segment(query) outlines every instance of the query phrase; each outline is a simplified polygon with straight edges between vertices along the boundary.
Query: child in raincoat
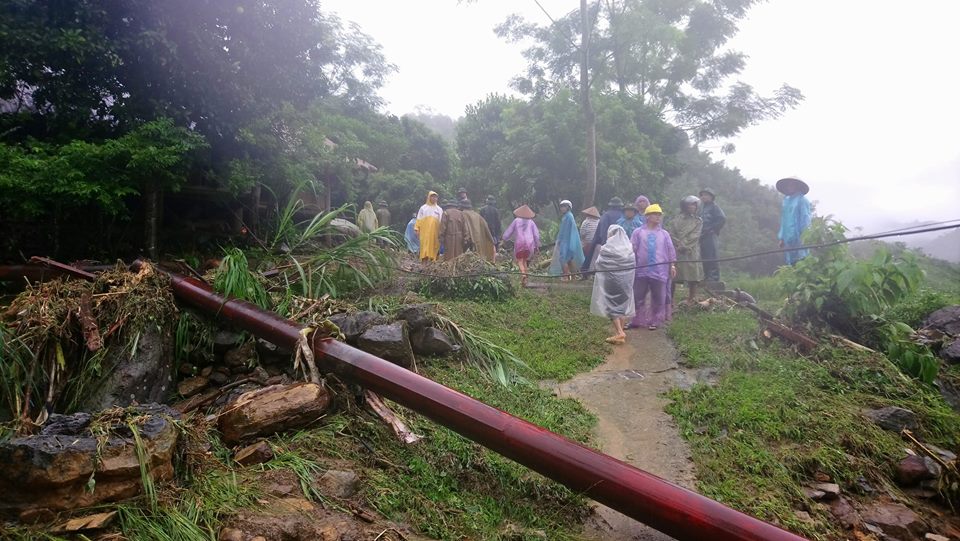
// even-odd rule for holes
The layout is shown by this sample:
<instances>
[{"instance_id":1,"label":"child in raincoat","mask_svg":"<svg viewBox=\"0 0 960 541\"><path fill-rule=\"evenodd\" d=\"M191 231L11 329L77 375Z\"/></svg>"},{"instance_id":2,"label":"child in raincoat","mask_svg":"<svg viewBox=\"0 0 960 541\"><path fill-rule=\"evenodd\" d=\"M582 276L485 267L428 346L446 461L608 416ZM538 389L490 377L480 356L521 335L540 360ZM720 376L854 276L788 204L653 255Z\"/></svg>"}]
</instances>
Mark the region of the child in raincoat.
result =
<instances>
[{"instance_id":1,"label":"child in raincoat","mask_svg":"<svg viewBox=\"0 0 960 541\"><path fill-rule=\"evenodd\" d=\"M618 225L611 225L608 229L606 243L600 248L595 267L596 274L591 301L591 313L611 319L615 333L606 339L609 344L625 344L626 335L624 331L625 320L635 315L634 290L634 273L635 257L633 247L623 228Z\"/></svg>"}]
</instances>

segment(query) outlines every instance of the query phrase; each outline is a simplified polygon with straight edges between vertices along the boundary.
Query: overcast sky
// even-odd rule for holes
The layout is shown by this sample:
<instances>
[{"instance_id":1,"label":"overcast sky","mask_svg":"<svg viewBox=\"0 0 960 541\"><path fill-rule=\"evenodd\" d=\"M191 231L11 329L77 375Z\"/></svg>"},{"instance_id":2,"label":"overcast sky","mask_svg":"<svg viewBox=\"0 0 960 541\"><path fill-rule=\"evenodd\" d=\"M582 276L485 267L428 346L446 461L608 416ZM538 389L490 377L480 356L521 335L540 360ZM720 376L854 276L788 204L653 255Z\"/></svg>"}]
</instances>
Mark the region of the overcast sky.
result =
<instances>
[{"instance_id":1,"label":"overcast sky","mask_svg":"<svg viewBox=\"0 0 960 541\"><path fill-rule=\"evenodd\" d=\"M960 0L914 0L906 3L887 0L771 0L754 8L730 46L749 55L748 68L739 78L766 94L785 82L799 88L807 99L780 119L749 128L732 141L738 150L730 156L714 156L769 185L785 175L799 175L811 184L810 198L817 201L820 212L836 215L849 225L875 230L892 222L960 218L960 27ZM382 44L387 58L399 68L381 91L390 112L403 115L422 105L455 118L463 115L464 107L491 92L509 92L509 79L523 70L522 47L497 38L491 29L511 13L520 13L537 22L548 22L533 0L481 0L469 5L452 0L421 0L402 2L379 0L328 0L322 6L355 23ZM540 0L555 18L579 6L578 0ZM707 143L704 147L718 150L721 142Z\"/></svg>"}]
</instances>

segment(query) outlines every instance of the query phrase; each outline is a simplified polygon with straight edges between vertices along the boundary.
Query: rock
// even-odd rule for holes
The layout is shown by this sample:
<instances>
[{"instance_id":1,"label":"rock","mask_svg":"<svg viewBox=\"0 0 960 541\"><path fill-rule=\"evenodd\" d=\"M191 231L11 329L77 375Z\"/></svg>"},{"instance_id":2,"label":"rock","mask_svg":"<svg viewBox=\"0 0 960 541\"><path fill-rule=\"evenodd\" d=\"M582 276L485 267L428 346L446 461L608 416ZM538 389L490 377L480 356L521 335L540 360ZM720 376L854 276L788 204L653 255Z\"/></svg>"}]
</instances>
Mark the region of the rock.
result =
<instances>
[{"instance_id":1,"label":"rock","mask_svg":"<svg viewBox=\"0 0 960 541\"><path fill-rule=\"evenodd\" d=\"M794 511L796 518L802 522L808 524L814 524L815 521L808 512L804 511Z\"/></svg>"},{"instance_id":2,"label":"rock","mask_svg":"<svg viewBox=\"0 0 960 541\"><path fill-rule=\"evenodd\" d=\"M140 336L133 354L126 348L117 348L109 352L101 363L101 372L105 376L95 382L92 388L84 393L86 397L77 409L87 411L99 411L115 406L127 406L132 404L161 403L168 397L174 387L174 343L171 330L158 330L157 326L149 325L140 331Z\"/></svg>"},{"instance_id":3,"label":"rock","mask_svg":"<svg viewBox=\"0 0 960 541\"><path fill-rule=\"evenodd\" d=\"M960 339L957 339L947 345L940 350L939 355L943 360L950 364L956 364L960 363Z\"/></svg>"},{"instance_id":4,"label":"rock","mask_svg":"<svg viewBox=\"0 0 960 541\"><path fill-rule=\"evenodd\" d=\"M235 453L234 459L239 465L247 466L265 463L274 458L274 453L270 445L265 441L259 441L259 442L249 445L240 450Z\"/></svg>"},{"instance_id":5,"label":"rock","mask_svg":"<svg viewBox=\"0 0 960 541\"><path fill-rule=\"evenodd\" d=\"M223 528L218 537L218 541L244 541L244 535L242 531L238 529L232 528Z\"/></svg>"},{"instance_id":6,"label":"rock","mask_svg":"<svg viewBox=\"0 0 960 541\"><path fill-rule=\"evenodd\" d=\"M397 320L402 320L407 322L409 329L411 333L433 326L435 319L434 315L435 311L434 307L429 304L413 304L401 307L395 316Z\"/></svg>"},{"instance_id":7,"label":"rock","mask_svg":"<svg viewBox=\"0 0 960 541\"><path fill-rule=\"evenodd\" d=\"M105 441L100 441L89 431L90 417L86 413L78 416L54 416L45 434L11 439L0 444L0 496L0 512L13 511L28 515L42 515L44 510L63 511L131 498L141 493L140 463L132 435L124 422L118 423ZM172 460L180 430L173 422L180 414L166 406L150 404L132 407L128 418L145 416L139 432L144 445L150 475L157 481L171 479L174 473ZM88 485L92 473L95 484ZM77 430L67 433L70 426Z\"/></svg>"},{"instance_id":8,"label":"rock","mask_svg":"<svg viewBox=\"0 0 960 541\"><path fill-rule=\"evenodd\" d=\"M70 415L51 414L46 423L41 429L39 434L44 436L61 435L76 435L82 433L89 425L93 418L91 414L82 412Z\"/></svg>"},{"instance_id":9,"label":"rock","mask_svg":"<svg viewBox=\"0 0 960 541\"><path fill-rule=\"evenodd\" d=\"M225 442L233 444L252 437L265 436L289 429L298 428L311 424L323 415L330 403L330 395L319 385L311 383L301 383L287 386L271 386L247 392L238 397L219 418L218 423Z\"/></svg>"},{"instance_id":10,"label":"rock","mask_svg":"<svg viewBox=\"0 0 960 541\"><path fill-rule=\"evenodd\" d=\"M206 366L201 370L199 375L203 377L209 377L213 372L213 366Z\"/></svg>"},{"instance_id":11,"label":"rock","mask_svg":"<svg viewBox=\"0 0 960 541\"><path fill-rule=\"evenodd\" d=\"M824 493L824 499L833 499L837 498L840 494L840 488L838 484L832 483L818 483L813 485L813 488Z\"/></svg>"},{"instance_id":12,"label":"rock","mask_svg":"<svg viewBox=\"0 0 960 541\"><path fill-rule=\"evenodd\" d=\"M831 477L827 474L824 472L817 470L814 475L814 479L818 482L829 482L831 481Z\"/></svg>"},{"instance_id":13,"label":"rock","mask_svg":"<svg viewBox=\"0 0 960 541\"><path fill-rule=\"evenodd\" d=\"M70 519L51 529L49 533L60 534L66 534L93 530L102 529L110 525L118 514L118 511L110 511Z\"/></svg>"},{"instance_id":14,"label":"rock","mask_svg":"<svg viewBox=\"0 0 960 541\"><path fill-rule=\"evenodd\" d=\"M856 479L855 484L856 488L863 494L872 494L876 492L876 489L872 487L865 477L861 476Z\"/></svg>"},{"instance_id":15,"label":"rock","mask_svg":"<svg viewBox=\"0 0 960 541\"><path fill-rule=\"evenodd\" d=\"M839 523L847 529L851 529L857 526L860 522L859 516L855 509L846 498L840 497L830 502L829 507L830 512Z\"/></svg>"},{"instance_id":16,"label":"rock","mask_svg":"<svg viewBox=\"0 0 960 541\"><path fill-rule=\"evenodd\" d=\"M861 514L863 521L880 527L886 535L895 537L899 539L911 539L917 537L927 530L926 526L918 515L910 509L902 505L894 503L874 503L865 508Z\"/></svg>"},{"instance_id":17,"label":"rock","mask_svg":"<svg viewBox=\"0 0 960 541\"><path fill-rule=\"evenodd\" d=\"M900 432L904 427L912 431L916 431L919 426L917 416L914 412L906 409L894 406L890 406L874 410L868 410L863 415L882 428L891 431Z\"/></svg>"},{"instance_id":18,"label":"rock","mask_svg":"<svg viewBox=\"0 0 960 541\"><path fill-rule=\"evenodd\" d=\"M450 339L443 331L431 327L427 327L414 332L411 338L411 345L415 353L419 355L444 356L449 354L454 351L454 345Z\"/></svg>"},{"instance_id":19,"label":"rock","mask_svg":"<svg viewBox=\"0 0 960 541\"><path fill-rule=\"evenodd\" d=\"M939 477L941 473L941 467L931 457L909 456L899 462L896 474L898 482L902 485L907 486L917 485L921 481L929 479L935 479Z\"/></svg>"},{"instance_id":20,"label":"rock","mask_svg":"<svg viewBox=\"0 0 960 541\"><path fill-rule=\"evenodd\" d=\"M954 410L960 412L960 388L949 380L945 379L934 380L934 384L938 389L944 400Z\"/></svg>"},{"instance_id":21,"label":"rock","mask_svg":"<svg viewBox=\"0 0 960 541\"><path fill-rule=\"evenodd\" d=\"M941 460L948 463L957 460L957 455L950 451L929 443L923 444L931 451L938 455Z\"/></svg>"},{"instance_id":22,"label":"rock","mask_svg":"<svg viewBox=\"0 0 960 541\"><path fill-rule=\"evenodd\" d=\"M317 481L317 486L320 492L325 496L341 499L345 499L350 498L358 492L359 477L354 471L349 471L327 470Z\"/></svg>"},{"instance_id":23,"label":"rock","mask_svg":"<svg viewBox=\"0 0 960 541\"><path fill-rule=\"evenodd\" d=\"M226 330L218 330L214 335L212 341L213 341L214 351L217 353L223 353L232 348L236 347L243 339L243 334Z\"/></svg>"},{"instance_id":24,"label":"rock","mask_svg":"<svg viewBox=\"0 0 960 541\"><path fill-rule=\"evenodd\" d=\"M226 366L232 369L237 367L254 365L257 359L256 348L256 343L249 341L237 348L231 349L225 352L223 359Z\"/></svg>"},{"instance_id":25,"label":"rock","mask_svg":"<svg viewBox=\"0 0 960 541\"><path fill-rule=\"evenodd\" d=\"M195 395L207 387L209 383L209 378L202 376L195 376L181 381L178 385L178 392L182 397L187 398Z\"/></svg>"},{"instance_id":26,"label":"rock","mask_svg":"<svg viewBox=\"0 0 960 541\"><path fill-rule=\"evenodd\" d=\"M358 348L369 353L394 363L400 366L409 368L413 362L413 353L410 343L406 321L397 321L390 324L373 326L361 335L357 343Z\"/></svg>"},{"instance_id":27,"label":"rock","mask_svg":"<svg viewBox=\"0 0 960 541\"><path fill-rule=\"evenodd\" d=\"M348 343L355 344L358 338L368 329L374 326L387 323L387 318L380 314L375 312L363 311L364 312L341 313L331 315L329 320L338 327Z\"/></svg>"},{"instance_id":28,"label":"rock","mask_svg":"<svg viewBox=\"0 0 960 541\"><path fill-rule=\"evenodd\" d=\"M806 497L813 500L818 501L822 499L826 496L826 493L822 491L809 487L803 487L802 491Z\"/></svg>"},{"instance_id":29,"label":"rock","mask_svg":"<svg viewBox=\"0 0 960 541\"><path fill-rule=\"evenodd\" d=\"M930 314L924 321L922 325L923 328L933 329L952 336L960 336L960 305L952 305L940 309Z\"/></svg>"},{"instance_id":30,"label":"rock","mask_svg":"<svg viewBox=\"0 0 960 541\"><path fill-rule=\"evenodd\" d=\"M221 386L225 384L229 379L229 374L225 374L224 372L218 370L211 373L209 377L209 382L214 385Z\"/></svg>"},{"instance_id":31,"label":"rock","mask_svg":"<svg viewBox=\"0 0 960 541\"><path fill-rule=\"evenodd\" d=\"M295 493L299 488L296 484L290 483L286 484L282 483L271 483L264 486L263 489L266 494L277 497L282 497L289 496Z\"/></svg>"}]
</instances>

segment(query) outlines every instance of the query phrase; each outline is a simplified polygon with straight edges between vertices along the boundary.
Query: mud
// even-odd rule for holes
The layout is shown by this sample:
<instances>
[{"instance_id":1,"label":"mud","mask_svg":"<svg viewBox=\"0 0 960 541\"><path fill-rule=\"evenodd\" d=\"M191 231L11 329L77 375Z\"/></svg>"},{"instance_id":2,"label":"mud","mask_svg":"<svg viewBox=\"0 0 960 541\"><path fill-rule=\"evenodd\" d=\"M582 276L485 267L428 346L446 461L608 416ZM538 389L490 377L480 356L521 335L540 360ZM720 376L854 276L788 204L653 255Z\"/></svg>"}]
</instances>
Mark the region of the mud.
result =
<instances>
[{"instance_id":1,"label":"mud","mask_svg":"<svg viewBox=\"0 0 960 541\"><path fill-rule=\"evenodd\" d=\"M690 451L669 415L663 411L668 401L660 395L672 387L699 376L680 369L677 365L679 355L663 331L629 330L627 343L614 348L603 364L592 371L552 386L557 395L578 399L597 416L596 439L604 452L683 487L694 489L694 468L690 458ZM632 540L667 540L671 538L598 503L594 513L585 525L584 539L621 541Z\"/></svg>"}]
</instances>

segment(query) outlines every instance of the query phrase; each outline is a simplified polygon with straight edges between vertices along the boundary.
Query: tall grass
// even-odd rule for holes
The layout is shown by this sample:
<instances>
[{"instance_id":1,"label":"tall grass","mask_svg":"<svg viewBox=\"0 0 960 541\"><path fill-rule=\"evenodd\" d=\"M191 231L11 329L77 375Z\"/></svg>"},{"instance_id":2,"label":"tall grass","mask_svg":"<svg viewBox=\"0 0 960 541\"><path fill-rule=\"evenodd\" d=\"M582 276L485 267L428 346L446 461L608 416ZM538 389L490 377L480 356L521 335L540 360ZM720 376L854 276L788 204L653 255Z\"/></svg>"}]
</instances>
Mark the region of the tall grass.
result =
<instances>
[{"instance_id":1,"label":"tall grass","mask_svg":"<svg viewBox=\"0 0 960 541\"><path fill-rule=\"evenodd\" d=\"M269 309L271 304L270 298L263 284L257 276L250 270L249 263L244 252L236 247L225 250L226 253L216 271L213 284L213 288L218 292L226 296L249 301L264 309Z\"/></svg>"}]
</instances>

